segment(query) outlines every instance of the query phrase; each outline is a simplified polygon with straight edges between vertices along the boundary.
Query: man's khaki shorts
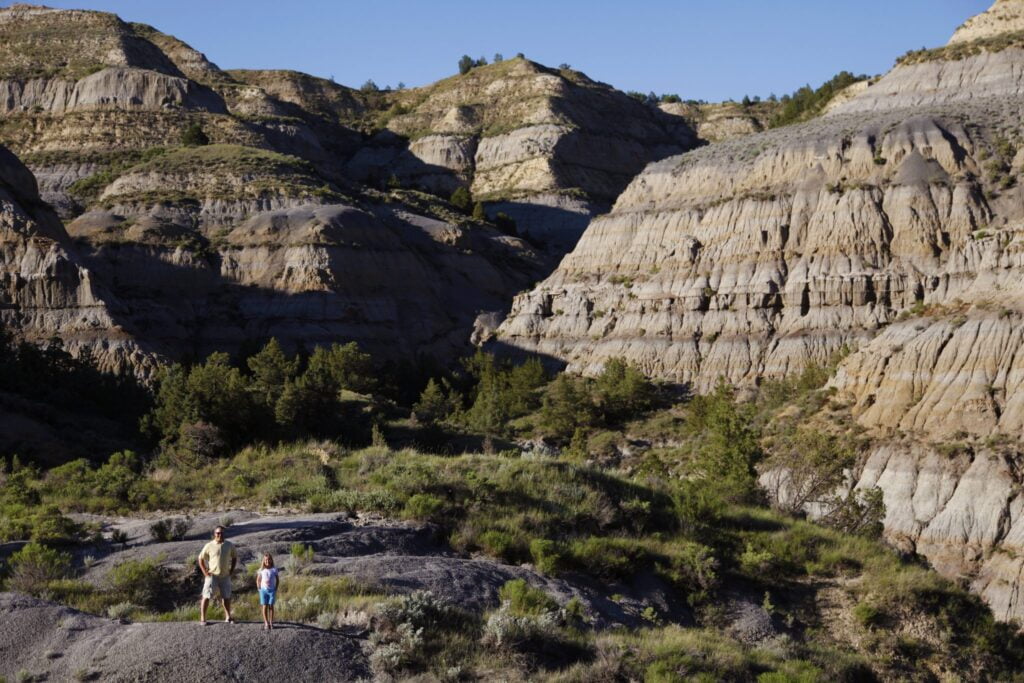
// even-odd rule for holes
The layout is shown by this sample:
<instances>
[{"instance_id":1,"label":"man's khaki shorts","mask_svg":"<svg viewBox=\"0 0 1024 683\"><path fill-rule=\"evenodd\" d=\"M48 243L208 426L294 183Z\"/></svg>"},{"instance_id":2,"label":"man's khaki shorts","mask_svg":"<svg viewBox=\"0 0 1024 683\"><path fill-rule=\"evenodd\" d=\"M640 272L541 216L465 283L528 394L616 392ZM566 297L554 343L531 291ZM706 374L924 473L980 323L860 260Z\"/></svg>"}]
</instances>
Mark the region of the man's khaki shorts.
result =
<instances>
[{"instance_id":1,"label":"man's khaki shorts","mask_svg":"<svg viewBox=\"0 0 1024 683\"><path fill-rule=\"evenodd\" d=\"M214 594L214 589L216 588L221 598L227 600L231 599L231 586L230 577L226 576L222 577L218 577L213 575L208 575L205 579L202 592L202 598L207 599L212 599Z\"/></svg>"}]
</instances>

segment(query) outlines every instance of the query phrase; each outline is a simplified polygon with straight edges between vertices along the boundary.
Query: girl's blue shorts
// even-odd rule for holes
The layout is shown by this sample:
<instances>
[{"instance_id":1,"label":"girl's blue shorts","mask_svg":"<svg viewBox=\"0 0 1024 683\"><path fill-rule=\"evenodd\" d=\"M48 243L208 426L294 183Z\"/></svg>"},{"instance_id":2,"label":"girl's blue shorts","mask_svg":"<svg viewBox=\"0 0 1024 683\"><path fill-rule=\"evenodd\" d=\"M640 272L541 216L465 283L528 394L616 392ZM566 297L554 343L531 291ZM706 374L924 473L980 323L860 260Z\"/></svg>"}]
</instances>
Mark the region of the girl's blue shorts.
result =
<instances>
[{"instance_id":1,"label":"girl's blue shorts","mask_svg":"<svg viewBox=\"0 0 1024 683\"><path fill-rule=\"evenodd\" d=\"M259 591L259 604L262 605L273 606L276 598L276 589L261 589Z\"/></svg>"}]
</instances>

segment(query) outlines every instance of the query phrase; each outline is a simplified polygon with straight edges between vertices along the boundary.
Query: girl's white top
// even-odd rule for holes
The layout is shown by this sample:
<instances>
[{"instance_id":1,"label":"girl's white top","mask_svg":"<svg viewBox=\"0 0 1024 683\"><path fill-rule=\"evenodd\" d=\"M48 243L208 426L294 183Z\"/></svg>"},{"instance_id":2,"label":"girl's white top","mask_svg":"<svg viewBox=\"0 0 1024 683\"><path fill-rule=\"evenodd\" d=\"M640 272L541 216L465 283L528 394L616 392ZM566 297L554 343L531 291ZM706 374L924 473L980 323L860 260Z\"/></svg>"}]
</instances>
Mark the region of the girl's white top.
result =
<instances>
[{"instance_id":1,"label":"girl's white top","mask_svg":"<svg viewBox=\"0 0 1024 683\"><path fill-rule=\"evenodd\" d=\"M257 582L257 587L270 590L276 590L278 581L278 568L262 568L258 571Z\"/></svg>"}]
</instances>

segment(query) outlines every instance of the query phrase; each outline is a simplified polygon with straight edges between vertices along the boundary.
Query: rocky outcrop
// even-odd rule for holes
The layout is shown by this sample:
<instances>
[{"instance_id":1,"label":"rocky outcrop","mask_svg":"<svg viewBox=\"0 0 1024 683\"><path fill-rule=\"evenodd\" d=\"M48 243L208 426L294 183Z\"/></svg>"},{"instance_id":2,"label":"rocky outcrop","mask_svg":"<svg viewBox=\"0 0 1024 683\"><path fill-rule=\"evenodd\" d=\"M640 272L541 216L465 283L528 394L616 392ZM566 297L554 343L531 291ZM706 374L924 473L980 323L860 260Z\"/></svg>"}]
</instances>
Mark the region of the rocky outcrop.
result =
<instances>
[{"instance_id":1,"label":"rocky outcrop","mask_svg":"<svg viewBox=\"0 0 1024 683\"><path fill-rule=\"evenodd\" d=\"M905 443L879 447L870 455L857 481L857 487L880 487L886 507L885 526L886 539L903 551L923 555L941 574L967 582L992 608L997 618L1005 620L1024 618L1024 602L1020 596L1021 577L1024 570L1024 534L1020 516L1024 503L1020 490L1022 476L1018 454L998 446L972 448L962 444L937 448L919 444Z\"/></svg>"},{"instance_id":2,"label":"rocky outcrop","mask_svg":"<svg viewBox=\"0 0 1024 683\"><path fill-rule=\"evenodd\" d=\"M80 263L59 220L39 198L33 176L8 150L0 147L0 321L22 338L32 341L43 341L59 335L68 349L77 353L87 348L101 366L108 369L145 371L152 361L114 320L110 312L118 305L94 280L91 272Z\"/></svg>"},{"instance_id":3,"label":"rocky outcrop","mask_svg":"<svg viewBox=\"0 0 1024 683\"><path fill-rule=\"evenodd\" d=\"M194 623L125 623L88 614L16 593L0 593L0 609L5 617L0 622L0 674L13 679L29 675L50 680L162 681L221 680L246 680L269 676L282 680L359 681L370 677L370 668L358 643L348 635L325 630L282 625L274 632L272 648L254 624L212 624L204 630Z\"/></svg>"},{"instance_id":4,"label":"rocky outcrop","mask_svg":"<svg viewBox=\"0 0 1024 683\"><path fill-rule=\"evenodd\" d=\"M152 343L201 356L218 349L238 348L249 340L275 337L289 348L307 348L340 340L353 341L382 357L411 357L422 354L445 358L465 351L474 319L480 311L502 310L509 295L537 276L542 261L522 242L482 225L466 227L412 213L401 204L389 203L368 209L337 203L324 204L278 194L259 197L201 201L185 211L145 205L115 207L116 212L87 213L70 225L71 233L90 240L86 260L98 275L114 283L141 336ZM127 222L122 217L129 209L138 212ZM186 226L201 225L200 233Z\"/></svg>"},{"instance_id":5,"label":"rocky outcrop","mask_svg":"<svg viewBox=\"0 0 1024 683\"><path fill-rule=\"evenodd\" d=\"M226 113L227 109L222 99L213 92L189 80L144 69L131 69L110 67L74 82L54 79L0 80L0 114L25 111L59 113L70 111L110 108L117 109L141 109L156 110L180 108L221 113Z\"/></svg>"},{"instance_id":6,"label":"rocky outcrop","mask_svg":"<svg viewBox=\"0 0 1024 683\"><path fill-rule=\"evenodd\" d=\"M689 122L700 139L715 142L760 132L767 129L772 118L781 106L777 102L763 101L744 105L732 102L705 104L674 102L664 102L658 105L662 111L682 118Z\"/></svg>"},{"instance_id":7,"label":"rocky outcrop","mask_svg":"<svg viewBox=\"0 0 1024 683\"><path fill-rule=\"evenodd\" d=\"M970 18L956 30L949 42L950 45L969 43L979 40L1010 32L1024 31L1024 3L1020 0L997 0L988 11Z\"/></svg>"},{"instance_id":8,"label":"rocky outcrop","mask_svg":"<svg viewBox=\"0 0 1024 683\"><path fill-rule=\"evenodd\" d=\"M497 334L496 346L538 352L567 363L570 370L595 373L610 356L623 356L653 375L707 390L722 376L741 386L779 376L852 348L831 383L837 402L848 407L873 442L856 477L858 487L881 487L886 503L885 533L894 544L927 557L942 574L969 582L1004 619L1024 616L1020 593L1020 436L1024 421L1021 236L1024 231L1024 194L1019 186L1024 52L1005 40L989 39L910 55L881 80L862 89L817 121L724 142L649 166L621 195L611 213L596 219L551 277L518 299Z\"/></svg>"},{"instance_id":9,"label":"rocky outcrop","mask_svg":"<svg viewBox=\"0 0 1024 683\"><path fill-rule=\"evenodd\" d=\"M474 197L501 205L489 207L491 216L501 210L516 220L520 233L542 240L559 253L574 245L587 219L598 211L606 210L632 177L650 162L696 145L696 138L686 121L639 102L576 71L550 69L521 58L481 67L426 87L389 93L388 132L378 136L348 164L355 178L385 180L392 174L405 186L420 186L448 194L461 184L469 187Z\"/></svg>"},{"instance_id":10,"label":"rocky outcrop","mask_svg":"<svg viewBox=\"0 0 1024 683\"><path fill-rule=\"evenodd\" d=\"M606 358L623 355L651 374L707 389L722 375L736 382L753 382L762 377L779 377L810 362L824 362L841 347L866 342L904 308L940 288L939 272L965 270L974 232L992 224L995 211L977 177L981 163L973 157L988 143L968 132L953 116L902 113L872 118L835 118L723 143L650 166L622 195L611 214L598 218L552 276L533 291L518 298L499 334L501 342L566 360L571 370L596 373Z\"/></svg>"}]
</instances>

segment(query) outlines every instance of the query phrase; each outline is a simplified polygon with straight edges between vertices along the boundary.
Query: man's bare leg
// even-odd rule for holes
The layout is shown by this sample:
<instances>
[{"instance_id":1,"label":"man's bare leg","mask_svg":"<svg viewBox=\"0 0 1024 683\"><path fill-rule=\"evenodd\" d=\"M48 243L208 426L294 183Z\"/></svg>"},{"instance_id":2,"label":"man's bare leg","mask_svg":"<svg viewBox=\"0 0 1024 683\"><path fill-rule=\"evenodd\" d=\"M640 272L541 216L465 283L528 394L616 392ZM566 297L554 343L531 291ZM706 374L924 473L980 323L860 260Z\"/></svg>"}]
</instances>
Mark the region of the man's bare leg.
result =
<instances>
[{"instance_id":1,"label":"man's bare leg","mask_svg":"<svg viewBox=\"0 0 1024 683\"><path fill-rule=\"evenodd\" d=\"M231 612L231 599L223 599L222 602L225 613L225 621L229 623L232 619Z\"/></svg>"},{"instance_id":2,"label":"man's bare leg","mask_svg":"<svg viewBox=\"0 0 1024 683\"><path fill-rule=\"evenodd\" d=\"M209 599L204 597L200 601L200 622L206 622L206 613L209 601Z\"/></svg>"}]
</instances>

